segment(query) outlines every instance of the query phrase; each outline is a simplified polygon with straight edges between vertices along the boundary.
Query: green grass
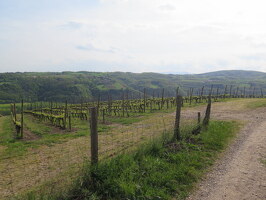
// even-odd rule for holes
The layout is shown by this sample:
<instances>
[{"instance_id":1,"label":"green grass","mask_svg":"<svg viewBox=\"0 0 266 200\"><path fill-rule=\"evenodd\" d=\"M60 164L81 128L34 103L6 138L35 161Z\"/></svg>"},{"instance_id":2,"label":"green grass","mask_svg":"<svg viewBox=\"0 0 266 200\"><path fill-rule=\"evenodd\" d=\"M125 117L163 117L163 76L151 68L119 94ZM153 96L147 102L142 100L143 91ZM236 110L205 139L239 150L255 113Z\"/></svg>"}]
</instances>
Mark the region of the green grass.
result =
<instances>
[{"instance_id":1,"label":"green grass","mask_svg":"<svg viewBox=\"0 0 266 200\"><path fill-rule=\"evenodd\" d=\"M127 117L112 116L110 116L106 117L106 121L109 122L118 124L127 125L128 125L139 122L143 120L148 118L148 116L150 116L155 113L132 113L128 114L131 116ZM124 115L126 116L126 114Z\"/></svg>"},{"instance_id":2,"label":"green grass","mask_svg":"<svg viewBox=\"0 0 266 200\"><path fill-rule=\"evenodd\" d=\"M0 115L7 116L5 115L10 115L11 111L10 108L10 104L0 104ZM16 109L18 115L20 112L21 107L21 103L16 103ZM30 104L28 103L24 103L25 108L23 109L28 108L26 107Z\"/></svg>"},{"instance_id":3,"label":"green grass","mask_svg":"<svg viewBox=\"0 0 266 200\"><path fill-rule=\"evenodd\" d=\"M163 109L162 110L154 110L151 112L149 107L146 108L146 112L144 113L129 113L129 117L128 118L125 111L125 117L115 116L106 116L106 121L108 122L120 124L124 125L128 125L139 122L150 117L151 116L157 113L171 113L175 112L175 106L171 107L169 103L169 109L166 108L166 104L165 104ZM198 103L192 102L191 106L189 103L184 103L184 105L182 109L190 108L191 107L195 107L203 105L206 105L206 102ZM219 101L223 102L224 101L228 101L226 100L220 99ZM155 108L157 109L157 107ZM101 121L101 118L100 119Z\"/></svg>"},{"instance_id":4,"label":"green grass","mask_svg":"<svg viewBox=\"0 0 266 200\"><path fill-rule=\"evenodd\" d=\"M261 159L261 163L266 167L266 159Z\"/></svg>"},{"instance_id":5,"label":"green grass","mask_svg":"<svg viewBox=\"0 0 266 200\"><path fill-rule=\"evenodd\" d=\"M12 142L14 141L12 132L14 131L14 130L11 118L10 116L3 116L5 117L0 117L0 144Z\"/></svg>"},{"instance_id":6,"label":"green grass","mask_svg":"<svg viewBox=\"0 0 266 200\"><path fill-rule=\"evenodd\" d=\"M9 115L10 113L10 104L0 104L0 115Z\"/></svg>"},{"instance_id":7,"label":"green grass","mask_svg":"<svg viewBox=\"0 0 266 200\"><path fill-rule=\"evenodd\" d=\"M14 139L14 135L15 131L11 120L9 116L0 117L0 125L2 124L3 131L0 131L0 145L4 145L6 147L4 151L0 152L0 159L5 159L13 157L22 156L27 153L28 149L41 147L39 146L43 145L50 146L57 144L63 143L69 140L80 137L89 136L90 132L89 126L89 122L85 120L72 119L72 131L65 130L61 130L52 126L47 122L43 122L35 118L30 115L24 115L25 124L25 128L33 134L35 134L38 138L34 140L29 140L27 141L18 139ZM99 124L98 129L98 133L104 132L110 129L110 127L103 124ZM18 114L18 118L20 117Z\"/></svg>"},{"instance_id":8,"label":"green grass","mask_svg":"<svg viewBox=\"0 0 266 200\"><path fill-rule=\"evenodd\" d=\"M42 136L42 135L50 133L52 129L51 126L48 126L43 123L41 123L41 121L36 118L32 117L34 116L29 115L25 115L24 119L25 123L25 127L34 134L39 135L37 136Z\"/></svg>"},{"instance_id":9,"label":"green grass","mask_svg":"<svg viewBox=\"0 0 266 200\"><path fill-rule=\"evenodd\" d=\"M100 162L96 167L87 167L86 173L82 177L71 191L57 196L53 195L46 198L49 199L170 199L174 197L177 199L184 199L188 194L196 183L206 171L208 166L212 165L219 154L228 144L240 126L235 122L230 122L216 121L210 123L209 129L196 136L192 136L190 142L183 141L178 143L171 143L167 145L163 145L168 140L164 138L141 147L135 152L130 154L126 154L118 156L113 159Z\"/></svg>"},{"instance_id":10,"label":"green grass","mask_svg":"<svg viewBox=\"0 0 266 200\"><path fill-rule=\"evenodd\" d=\"M0 152L0 159L5 159L10 157L23 155L26 151L26 145L21 141L14 138L14 132L15 134L14 126L12 123L10 116L0 117L0 126L2 126L2 130L0 130L0 145L7 147L5 150Z\"/></svg>"},{"instance_id":11,"label":"green grass","mask_svg":"<svg viewBox=\"0 0 266 200\"><path fill-rule=\"evenodd\" d=\"M248 108L253 109L262 107L266 107L266 99L257 99L256 101L248 104L247 105Z\"/></svg>"},{"instance_id":12,"label":"green grass","mask_svg":"<svg viewBox=\"0 0 266 200\"><path fill-rule=\"evenodd\" d=\"M64 131L60 131L60 129L55 129L51 126L40 121L29 115L24 115L25 123L25 128L33 134L35 134L38 138L36 140L32 140L26 141L18 139L14 139L13 135L15 131L13 125L11 121L10 116L2 117L1 116L0 120L2 120L3 131L0 132L0 144L6 147L4 151L0 152L0 159L5 159L19 156L23 156L27 151L27 150L32 148L36 148L42 145L50 146L55 144L62 143L71 139L83 136L89 135L89 130L88 125L83 124L83 126L77 123L76 123L80 128L73 132Z\"/></svg>"},{"instance_id":13,"label":"green grass","mask_svg":"<svg viewBox=\"0 0 266 200\"><path fill-rule=\"evenodd\" d=\"M27 154L28 149L37 148L41 146L42 145L51 146L57 144L63 143L71 139L84 136L90 134L88 133L82 132L78 132L74 134L69 133L63 134L60 133L56 134L50 134L42 136L40 139L36 140L26 141L12 139L9 141L4 142L6 143L0 143L2 145L6 146L5 150L2 152L0 152L0 159L5 159L17 157L25 155L26 152Z\"/></svg>"}]
</instances>

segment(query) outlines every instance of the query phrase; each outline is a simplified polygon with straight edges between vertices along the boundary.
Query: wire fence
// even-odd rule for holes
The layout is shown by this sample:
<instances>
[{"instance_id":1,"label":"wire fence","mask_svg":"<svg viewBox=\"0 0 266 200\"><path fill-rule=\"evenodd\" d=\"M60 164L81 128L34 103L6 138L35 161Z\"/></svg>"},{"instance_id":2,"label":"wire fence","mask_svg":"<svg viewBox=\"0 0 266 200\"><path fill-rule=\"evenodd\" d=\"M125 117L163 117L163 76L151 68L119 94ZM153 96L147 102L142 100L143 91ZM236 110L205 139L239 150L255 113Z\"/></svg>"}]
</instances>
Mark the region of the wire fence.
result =
<instances>
[{"instance_id":1,"label":"wire fence","mask_svg":"<svg viewBox=\"0 0 266 200\"><path fill-rule=\"evenodd\" d=\"M90 134L83 136L61 141L47 145L36 146L31 146L24 154L13 156L9 154L0 161L0 198L5 199L18 196L22 198L26 195L30 195L29 191L35 194L52 194L58 191L67 191L82 175L87 166L91 161L91 151L92 145ZM127 125L116 123L109 124L107 129L98 133L97 145L98 157L100 161L112 158L117 155L130 152L142 145L162 136L167 133L173 133L175 122L175 113L164 113L157 113L138 122ZM199 124L197 113L192 115L181 115L180 129L182 134L193 131ZM89 127L89 120L87 122Z\"/></svg>"}]
</instances>

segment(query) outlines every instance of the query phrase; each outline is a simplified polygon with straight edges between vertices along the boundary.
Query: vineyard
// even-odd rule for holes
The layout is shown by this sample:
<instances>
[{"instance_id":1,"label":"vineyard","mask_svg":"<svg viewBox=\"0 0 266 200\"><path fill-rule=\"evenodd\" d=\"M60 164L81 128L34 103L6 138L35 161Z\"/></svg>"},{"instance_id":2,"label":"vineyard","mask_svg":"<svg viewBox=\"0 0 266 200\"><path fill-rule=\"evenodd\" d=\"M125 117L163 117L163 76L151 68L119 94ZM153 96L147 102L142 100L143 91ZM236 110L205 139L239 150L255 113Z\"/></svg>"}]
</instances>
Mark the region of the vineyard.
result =
<instances>
[{"instance_id":1,"label":"vineyard","mask_svg":"<svg viewBox=\"0 0 266 200\"><path fill-rule=\"evenodd\" d=\"M265 11L266 1L235 1L115 0L0 0L0 200L266 200L266 42Z\"/></svg>"},{"instance_id":2,"label":"vineyard","mask_svg":"<svg viewBox=\"0 0 266 200\"><path fill-rule=\"evenodd\" d=\"M156 98L154 94L147 94L144 88L142 98L135 99L129 98L128 93L123 92L120 100L112 100L112 96L108 95L107 101L101 101L100 94L97 101L79 103L79 104L51 102L42 102L14 104L10 105L11 116L4 116L0 118L3 126L7 130L1 136L0 162L1 188L0 196L4 198L27 195L31 192L35 193L44 190L49 193L60 190L67 190L77 179L86 165L91 161L95 162L112 158L116 155L128 153L140 146L159 137L171 137L172 132L177 140L190 140L190 136L199 134L203 126L207 127L211 110L211 102L221 102L241 98L264 98L263 90L256 97L255 93L246 93L238 88L234 91L225 88L222 92L211 87L208 92L204 91L204 86L196 95L191 88L185 97L178 96L179 91L177 87L176 97L165 97L164 88ZM199 112L194 116L183 116L180 110L208 105L203 113Z\"/></svg>"}]
</instances>

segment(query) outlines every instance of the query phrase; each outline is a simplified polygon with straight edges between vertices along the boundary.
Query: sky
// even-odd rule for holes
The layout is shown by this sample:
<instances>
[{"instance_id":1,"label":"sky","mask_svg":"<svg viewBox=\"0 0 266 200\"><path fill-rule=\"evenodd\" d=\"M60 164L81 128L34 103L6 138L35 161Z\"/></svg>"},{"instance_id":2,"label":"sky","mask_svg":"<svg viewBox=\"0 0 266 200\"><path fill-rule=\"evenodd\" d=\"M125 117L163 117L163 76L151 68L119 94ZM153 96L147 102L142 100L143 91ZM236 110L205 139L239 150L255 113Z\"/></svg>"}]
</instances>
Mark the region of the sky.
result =
<instances>
[{"instance_id":1,"label":"sky","mask_svg":"<svg viewBox=\"0 0 266 200\"><path fill-rule=\"evenodd\" d=\"M177 73L200 73L221 70L239 69L244 70L253 70L266 72L266 14L265 10L266 0L152 0L0 0L0 72L57 71L110 71Z\"/></svg>"}]
</instances>

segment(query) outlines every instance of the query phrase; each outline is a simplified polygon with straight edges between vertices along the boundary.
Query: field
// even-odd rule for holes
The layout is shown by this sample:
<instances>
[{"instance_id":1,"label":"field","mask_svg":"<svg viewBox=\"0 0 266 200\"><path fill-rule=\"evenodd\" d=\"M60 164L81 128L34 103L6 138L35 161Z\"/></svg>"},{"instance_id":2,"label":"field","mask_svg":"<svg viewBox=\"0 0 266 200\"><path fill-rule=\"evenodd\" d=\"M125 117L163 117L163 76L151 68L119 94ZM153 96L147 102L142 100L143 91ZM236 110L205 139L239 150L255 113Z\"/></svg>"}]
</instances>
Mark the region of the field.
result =
<instances>
[{"instance_id":1,"label":"field","mask_svg":"<svg viewBox=\"0 0 266 200\"><path fill-rule=\"evenodd\" d=\"M12 197L23 198L36 197L42 190L46 193L41 195L62 194L67 194L70 189L74 187L81 174L87 173L87 166L90 161L90 132L88 116L84 117L85 111L90 106L78 105L80 111L75 114L70 114L72 110L77 109L77 105L68 105L68 114L71 118L71 130L68 123L64 130L63 125L57 126L48 120L44 120L36 116L40 107L40 103L30 112L24 112L24 138L16 139L15 129L10 116L0 116L0 172L1 176L0 189L0 195L4 200ZM141 152L149 157L151 162L155 162L157 156L161 157L161 150L152 158L148 150L139 151L162 137L166 140L172 133L174 127L175 113L175 104L168 98L163 105L155 102L162 102L161 99L154 100L155 104L147 105L145 112L139 110L139 104L134 101L135 109L124 106L127 102L111 102L115 104L119 104L120 108L115 111L110 115L102 113L108 113L108 102L102 102L99 118L98 130L99 134L99 158L102 165L101 169L106 171L105 167L117 162L128 162L134 166L134 152ZM210 126L212 132L204 131L200 138L191 136L191 132L198 126L198 111L203 117L206 107L206 101L185 101L181 115L181 134L182 138L185 152L200 148L202 140L208 143L211 132L229 133L223 136L224 143L217 149L213 149L213 146L209 146L208 154L203 153L202 157L196 157L193 165L199 165L196 169L195 174L183 184L189 184L184 188L180 188L181 192L178 198L185 198L197 179L202 176L205 167L211 165L217 156L216 151L222 151L235 134L244 119L234 118L224 114L228 111L232 113L239 112L247 113L252 110L263 108L265 104L265 99L226 99L214 99L214 110L212 114L217 122L212 122ZM125 196L131 198L138 193L135 187L137 183L133 181L130 189L122 187L122 191L127 191ZM65 112L64 103L48 109L53 117L57 111L59 116ZM145 192L141 195L160 195L149 189L149 184L147 183ZM107 189L107 195L115 199L119 193ZM124 176L108 179L111 183L116 180L120 182L126 178L126 173ZM88 193L98 196L104 188L95 188L95 194L91 193L91 187ZM160 190L163 200L171 197L163 194L169 189L165 188L164 192ZM213 155L212 160L199 162L208 155ZM162 161L162 166L168 165L169 169L174 167ZM19 121L21 117L18 109L17 120ZM210 145L214 145L215 139L211 139ZM176 183L171 186L179 190ZM132 173L136 169L132 168L128 173ZM172 187L171 192L174 196L175 191ZM33 106L25 104L25 108ZM132 179L140 179L134 175ZM6 109L10 104L1 108ZM146 99L147 103L153 100ZM40 109L45 110L45 105ZM195 170L195 166L190 169ZM171 179L165 179L171 182Z\"/></svg>"}]
</instances>

